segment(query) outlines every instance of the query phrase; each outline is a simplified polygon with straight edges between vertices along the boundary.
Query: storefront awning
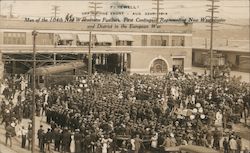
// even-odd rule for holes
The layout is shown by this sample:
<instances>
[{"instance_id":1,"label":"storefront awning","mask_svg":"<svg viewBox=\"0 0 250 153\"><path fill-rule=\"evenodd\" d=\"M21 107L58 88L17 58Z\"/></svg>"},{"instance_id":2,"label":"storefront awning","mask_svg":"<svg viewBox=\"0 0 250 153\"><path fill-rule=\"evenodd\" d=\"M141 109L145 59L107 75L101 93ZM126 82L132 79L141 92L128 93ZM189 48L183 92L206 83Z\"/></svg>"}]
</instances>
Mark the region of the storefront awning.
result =
<instances>
[{"instance_id":1,"label":"storefront awning","mask_svg":"<svg viewBox=\"0 0 250 153\"><path fill-rule=\"evenodd\" d=\"M97 34L96 37L97 42L101 43L102 42L112 43L113 41L113 37L110 35L101 35Z\"/></svg>"},{"instance_id":2,"label":"storefront awning","mask_svg":"<svg viewBox=\"0 0 250 153\"><path fill-rule=\"evenodd\" d=\"M89 42L89 34L78 34L77 37L78 35L78 40L81 42Z\"/></svg>"},{"instance_id":3,"label":"storefront awning","mask_svg":"<svg viewBox=\"0 0 250 153\"><path fill-rule=\"evenodd\" d=\"M117 35L119 41L134 41L132 36L130 35Z\"/></svg>"},{"instance_id":4,"label":"storefront awning","mask_svg":"<svg viewBox=\"0 0 250 153\"><path fill-rule=\"evenodd\" d=\"M74 40L73 37L73 35L71 34L59 34L59 38L62 40Z\"/></svg>"}]
</instances>

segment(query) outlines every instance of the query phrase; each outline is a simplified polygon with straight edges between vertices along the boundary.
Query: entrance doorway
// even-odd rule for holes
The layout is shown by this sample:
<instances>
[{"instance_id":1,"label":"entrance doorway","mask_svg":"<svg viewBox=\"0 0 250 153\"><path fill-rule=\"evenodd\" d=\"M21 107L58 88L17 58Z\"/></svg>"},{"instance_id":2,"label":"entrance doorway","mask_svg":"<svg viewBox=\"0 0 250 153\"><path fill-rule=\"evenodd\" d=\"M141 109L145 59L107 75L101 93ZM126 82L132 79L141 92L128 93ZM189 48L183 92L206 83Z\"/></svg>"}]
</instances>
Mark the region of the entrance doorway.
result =
<instances>
[{"instance_id":1,"label":"entrance doorway","mask_svg":"<svg viewBox=\"0 0 250 153\"><path fill-rule=\"evenodd\" d=\"M173 71L180 70L178 71L184 72L184 58L173 58L173 68L172 66L173 70Z\"/></svg>"},{"instance_id":2,"label":"entrance doorway","mask_svg":"<svg viewBox=\"0 0 250 153\"><path fill-rule=\"evenodd\" d=\"M168 72L168 68L167 64L164 60L160 59L155 59L157 60L154 60L150 68L150 73L167 73Z\"/></svg>"}]
</instances>

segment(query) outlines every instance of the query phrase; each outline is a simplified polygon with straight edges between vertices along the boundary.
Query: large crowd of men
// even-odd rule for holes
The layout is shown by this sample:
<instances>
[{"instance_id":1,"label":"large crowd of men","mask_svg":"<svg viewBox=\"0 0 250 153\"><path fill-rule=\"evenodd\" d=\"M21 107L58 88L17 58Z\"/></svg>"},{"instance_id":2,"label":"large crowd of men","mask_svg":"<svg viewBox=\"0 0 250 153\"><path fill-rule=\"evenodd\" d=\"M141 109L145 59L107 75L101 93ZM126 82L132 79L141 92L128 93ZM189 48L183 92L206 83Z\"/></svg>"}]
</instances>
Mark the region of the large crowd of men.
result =
<instances>
[{"instance_id":1,"label":"large crowd of men","mask_svg":"<svg viewBox=\"0 0 250 153\"><path fill-rule=\"evenodd\" d=\"M51 128L45 130L42 125L37 132L39 143L39 147L41 152L54 150L63 152L110 153L115 151L139 153L152 152L164 152L176 146L189 144L196 145L222 150L226 153L237 153L241 151L248 151L242 145L241 138L232 129L232 125L249 116L250 88L250 83L241 82L235 78L221 77L211 80L209 76L204 75L190 74L172 72L163 77L137 74L132 75L124 74L95 74L90 77L79 77L65 85L55 85L40 89L36 91L36 116L46 115L47 123L51 125ZM3 93L4 97L1 104L2 123L6 122L6 126L13 127L13 121L19 122L24 118L30 118L32 110L31 106L32 101L31 90L25 87L25 83L20 83L25 79L17 79L21 86L15 87L21 91L17 99L15 106L10 100L15 94L10 91L12 87L8 86L3 89ZM27 138L29 138L28 134L32 128L29 127L26 132Z\"/></svg>"}]
</instances>

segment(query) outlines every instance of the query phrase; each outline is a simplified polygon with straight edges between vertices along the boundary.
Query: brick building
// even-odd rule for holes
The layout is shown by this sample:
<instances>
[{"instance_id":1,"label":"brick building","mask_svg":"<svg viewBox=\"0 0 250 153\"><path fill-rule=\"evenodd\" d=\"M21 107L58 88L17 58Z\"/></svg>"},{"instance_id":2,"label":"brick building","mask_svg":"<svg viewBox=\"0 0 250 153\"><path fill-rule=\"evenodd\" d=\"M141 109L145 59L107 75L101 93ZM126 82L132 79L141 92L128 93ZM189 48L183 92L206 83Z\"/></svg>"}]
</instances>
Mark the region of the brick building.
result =
<instances>
[{"instance_id":1,"label":"brick building","mask_svg":"<svg viewBox=\"0 0 250 153\"><path fill-rule=\"evenodd\" d=\"M191 69L192 61L192 24L160 24L156 26L148 24L137 24L97 23L90 23L76 22L72 23L60 22L27 22L19 20L11 20L3 19L0 23L0 49L5 67L5 72L10 73L25 73L32 68L32 61L33 42L32 31L36 30L38 33L36 41L37 63L37 67L75 60L79 60L86 61L89 48L89 35L91 30L92 41L91 42L91 52L93 55L93 63L95 71L106 71L118 73L125 71L130 73L153 74L164 74L178 67L184 70ZM14 61L11 59L19 59L19 61Z\"/></svg>"}]
</instances>

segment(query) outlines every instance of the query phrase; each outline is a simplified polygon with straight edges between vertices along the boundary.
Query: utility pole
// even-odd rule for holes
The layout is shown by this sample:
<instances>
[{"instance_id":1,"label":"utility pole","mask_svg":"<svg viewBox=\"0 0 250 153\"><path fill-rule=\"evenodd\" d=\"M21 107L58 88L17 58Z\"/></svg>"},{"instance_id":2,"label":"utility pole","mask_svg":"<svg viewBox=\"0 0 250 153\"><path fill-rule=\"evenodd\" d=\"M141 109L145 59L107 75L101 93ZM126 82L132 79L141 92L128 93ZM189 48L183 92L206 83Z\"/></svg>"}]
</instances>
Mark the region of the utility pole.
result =
<instances>
[{"instance_id":1,"label":"utility pole","mask_svg":"<svg viewBox=\"0 0 250 153\"><path fill-rule=\"evenodd\" d=\"M52 12L54 16L55 20L57 16L57 14L60 14L57 12L61 11L59 9L60 6L55 5L51 6L53 7L52 10L54 12Z\"/></svg>"},{"instance_id":2,"label":"utility pole","mask_svg":"<svg viewBox=\"0 0 250 153\"><path fill-rule=\"evenodd\" d=\"M32 97L32 147L31 152L34 153L35 153L35 132L36 134L35 129L35 114L36 104L35 97L36 83L35 78L36 80L35 74L36 76L36 37L38 33L38 32L34 30L33 32L32 30L33 42L33 68L32 83L33 83L32 90L33 88Z\"/></svg>"},{"instance_id":3,"label":"utility pole","mask_svg":"<svg viewBox=\"0 0 250 153\"><path fill-rule=\"evenodd\" d=\"M163 0L152 0L157 2L152 4L157 6L155 7L157 8L153 8L151 9L156 9L156 24L160 23L159 22L159 15L160 17L159 13L160 15L160 10L164 9L159 7L161 6L160 5L164 4L159 2Z\"/></svg>"},{"instance_id":4,"label":"utility pole","mask_svg":"<svg viewBox=\"0 0 250 153\"><path fill-rule=\"evenodd\" d=\"M90 12L93 14L94 14L94 19L95 21L97 14L100 12L96 10L103 7L97 6L103 4L99 2L89 2L90 4L89 8L92 8L94 10Z\"/></svg>"},{"instance_id":5,"label":"utility pole","mask_svg":"<svg viewBox=\"0 0 250 153\"><path fill-rule=\"evenodd\" d=\"M92 74L92 55L91 51L92 43L92 33L90 30L89 37L89 43L88 58L88 72L89 78Z\"/></svg>"},{"instance_id":6,"label":"utility pole","mask_svg":"<svg viewBox=\"0 0 250 153\"><path fill-rule=\"evenodd\" d=\"M214 10L218 9L219 6L216 6L214 5L216 1L217 2L220 0L209 0L207 1L212 1L210 2L213 4L209 5L206 6L210 7L207 11L207 12L211 12L210 27L210 76L212 80L214 76L213 63L214 59L213 61L213 38L214 26L214 22L215 16L214 18L214 13L219 13L219 12Z\"/></svg>"},{"instance_id":7,"label":"utility pole","mask_svg":"<svg viewBox=\"0 0 250 153\"><path fill-rule=\"evenodd\" d=\"M13 16L13 5L11 3L9 7L10 11L9 9L10 13L9 11L9 17L12 18Z\"/></svg>"},{"instance_id":8,"label":"utility pole","mask_svg":"<svg viewBox=\"0 0 250 153\"><path fill-rule=\"evenodd\" d=\"M1 17L1 6L2 0L0 0L0 19Z\"/></svg>"}]
</instances>

